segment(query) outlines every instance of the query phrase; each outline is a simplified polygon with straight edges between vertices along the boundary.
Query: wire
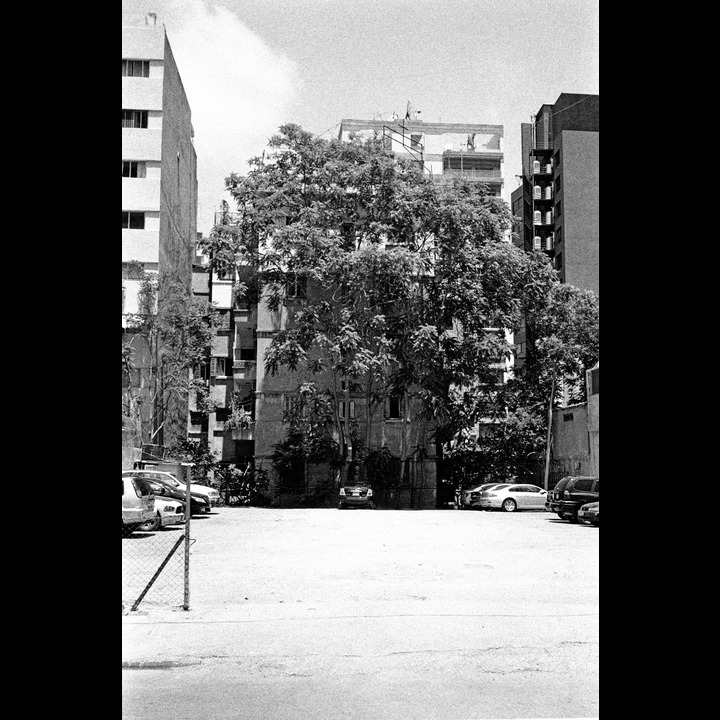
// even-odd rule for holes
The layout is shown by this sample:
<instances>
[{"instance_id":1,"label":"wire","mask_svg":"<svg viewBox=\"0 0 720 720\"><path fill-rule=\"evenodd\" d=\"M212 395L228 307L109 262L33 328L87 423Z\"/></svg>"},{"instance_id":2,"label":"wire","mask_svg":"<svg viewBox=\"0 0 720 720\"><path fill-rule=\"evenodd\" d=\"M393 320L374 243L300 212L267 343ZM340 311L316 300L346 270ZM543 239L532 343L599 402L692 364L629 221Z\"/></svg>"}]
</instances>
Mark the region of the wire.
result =
<instances>
[{"instance_id":1,"label":"wire","mask_svg":"<svg viewBox=\"0 0 720 720\"><path fill-rule=\"evenodd\" d=\"M592 97L597 97L594 95L590 96L588 96L583 98L568 106L551 114L552 117L584 101L588 100Z\"/></svg>"}]
</instances>

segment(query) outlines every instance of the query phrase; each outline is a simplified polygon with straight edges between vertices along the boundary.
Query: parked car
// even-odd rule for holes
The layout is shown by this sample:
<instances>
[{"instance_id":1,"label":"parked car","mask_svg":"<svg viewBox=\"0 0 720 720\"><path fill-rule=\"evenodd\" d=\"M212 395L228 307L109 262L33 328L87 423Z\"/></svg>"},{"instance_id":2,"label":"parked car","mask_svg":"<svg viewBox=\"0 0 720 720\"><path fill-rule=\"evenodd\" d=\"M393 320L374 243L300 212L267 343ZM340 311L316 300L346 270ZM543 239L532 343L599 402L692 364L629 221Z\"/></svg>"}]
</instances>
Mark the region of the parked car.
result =
<instances>
[{"instance_id":1,"label":"parked car","mask_svg":"<svg viewBox=\"0 0 720 720\"><path fill-rule=\"evenodd\" d=\"M562 518L565 516L560 514L560 501L564 490L567 485L573 478L573 476L565 476L559 480L553 489L548 492L546 503L546 510L557 513Z\"/></svg>"},{"instance_id":2,"label":"parked car","mask_svg":"<svg viewBox=\"0 0 720 720\"><path fill-rule=\"evenodd\" d=\"M155 517L142 524L138 529L142 531L156 531L169 525L183 523L185 520L185 502L173 498L167 495L165 487L155 481L149 481L152 488L155 494Z\"/></svg>"},{"instance_id":3,"label":"parked car","mask_svg":"<svg viewBox=\"0 0 720 720\"><path fill-rule=\"evenodd\" d=\"M479 500L482 492L490 489L509 485L509 483L485 483L471 489L467 490L463 493L463 508L468 508L479 507Z\"/></svg>"},{"instance_id":4,"label":"parked car","mask_svg":"<svg viewBox=\"0 0 720 720\"><path fill-rule=\"evenodd\" d=\"M375 504L373 498L373 490L369 485L362 483L351 484L341 487L339 491L339 509L344 509L348 507L366 507L371 509L375 509Z\"/></svg>"},{"instance_id":5,"label":"parked car","mask_svg":"<svg viewBox=\"0 0 720 720\"><path fill-rule=\"evenodd\" d=\"M557 499L553 499L551 506L552 511L557 513L559 517L568 519L572 522L578 522L578 513L583 504L599 501L599 478L588 476L570 476L559 492L555 489L555 495Z\"/></svg>"},{"instance_id":6,"label":"parked car","mask_svg":"<svg viewBox=\"0 0 720 720\"><path fill-rule=\"evenodd\" d=\"M129 470L123 472L123 475L148 478L158 482L174 492L171 497L184 501L186 496L186 486L177 479L172 473L152 470ZM202 512L210 512L212 508L220 503L220 496L217 490L208 486L191 483L190 487L191 495L191 512L194 514Z\"/></svg>"},{"instance_id":7,"label":"parked car","mask_svg":"<svg viewBox=\"0 0 720 720\"><path fill-rule=\"evenodd\" d=\"M578 512L578 519L582 522L588 522L595 526L599 526L599 501L596 502L588 503L581 506Z\"/></svg>"},{"instance_id":8,"label":"parked car","mask_svg":"<svg viewBox=\"0 0 720 720\"><path fill-rule=\"evenodd\" d=\"M547 492L538 486L526 484L506 484L482 491L478 503L481 508L488 509L501 509L507 512L513 512L517 510L544 510Z\"/></svg>"},{"instance_id":9,"label":"parked car","mask_svg":"<svg viewBox=\"0 0 720 720\"><path fill-rule=\"evenodd\" d=\"M134 477L122 477L122 531L123 537L127 537L144 523L155 518L155 495L147 479Z\"/></svg>"}]
</instances>

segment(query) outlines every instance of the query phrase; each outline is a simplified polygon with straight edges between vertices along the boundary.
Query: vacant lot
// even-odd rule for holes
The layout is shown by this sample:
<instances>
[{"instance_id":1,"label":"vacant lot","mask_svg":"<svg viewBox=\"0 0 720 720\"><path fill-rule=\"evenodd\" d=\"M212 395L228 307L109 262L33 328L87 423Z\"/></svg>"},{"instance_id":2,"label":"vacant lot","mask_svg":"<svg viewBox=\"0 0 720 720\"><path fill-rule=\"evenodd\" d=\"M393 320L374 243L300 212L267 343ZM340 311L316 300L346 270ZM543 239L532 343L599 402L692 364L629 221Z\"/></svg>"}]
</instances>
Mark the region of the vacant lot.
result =
<instances>
[{"instance_id":1,"label":"vacant lot","mask_svg":"<svg viewBox=\"0 0 720 720\"><path fill-rule=\"evenodd\" d=\"M599 528L569 524L546 512L500 513L453 511L283 510L220 508L211 516L193 520L190 611L150 606L123 618L124 718L211 718L433 718L597 717L598 713L598 624ZM174 691L166 694L153 691L159 681Z\"/></svg>"}]
</instances>

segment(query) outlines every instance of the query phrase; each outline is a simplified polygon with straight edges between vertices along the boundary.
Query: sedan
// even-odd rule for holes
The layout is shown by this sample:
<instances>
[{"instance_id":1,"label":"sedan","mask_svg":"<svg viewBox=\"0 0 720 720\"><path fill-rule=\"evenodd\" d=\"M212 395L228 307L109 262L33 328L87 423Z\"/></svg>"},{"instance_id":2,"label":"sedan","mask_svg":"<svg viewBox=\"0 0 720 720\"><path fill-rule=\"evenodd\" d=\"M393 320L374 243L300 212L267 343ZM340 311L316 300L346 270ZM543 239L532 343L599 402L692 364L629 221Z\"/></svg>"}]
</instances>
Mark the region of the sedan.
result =
<instances>
[{"instance_id":1,"label":"sedan","mask_svg":"<svg viewBox=\"0 0 720 720\"><path fill-rule=\"evenodd\" d=\"M156 496L155 509L155 516L141 525L138 530L147 532L152 531L156 531L169 525L185 523L185 503L168 497Z\"/></svg>"},{"instance_id":2,"label":"sedan","mask_svg":"<svg viewBox=\"0 0 720 720\"><path fill-rule=\"evenodd\" d=\"M596 502L588 503L581 506L578 512L578 519L583 522L587 522L595 526L599 526L599 501Z\"/></svg>"},{"instance_id":3,"label":"sedan","mask_svg":"<svg viewBox=\"0 0 720 720\"><path fill-rule=\"evenodd\" d=\"M468 490L463 493L463 500L462 507L465 508L479 507L479 500L482 492L488 490L495 488L508 486L508 483L486 483Z\"/></svg>"},{"instance_id":4,"label":"sedan","mask_svg":"<svg viewBox=\"0 0 720 720\"><path fill-rule=\"evenodd\" d=\"M501 509L507 512L513 512L517 510L545 510L545 503L547 491L535 485L514 484L496 487L482 492L478 503L481 508L488 509Z\"/></svg>"},{"instance_id":5,"label":"sedan","mask_svg":"<svg viewBox=\"0 0 720 720\"><path fill-rule=\"evenodd\" d=\"M375 504L373 498L373 490L369 485L362 483L357 484L352 484L341 487L339 491L339 509L344 509L348 507L366 507L370 509L375 509Z\"/></svg>"}]
</instances>

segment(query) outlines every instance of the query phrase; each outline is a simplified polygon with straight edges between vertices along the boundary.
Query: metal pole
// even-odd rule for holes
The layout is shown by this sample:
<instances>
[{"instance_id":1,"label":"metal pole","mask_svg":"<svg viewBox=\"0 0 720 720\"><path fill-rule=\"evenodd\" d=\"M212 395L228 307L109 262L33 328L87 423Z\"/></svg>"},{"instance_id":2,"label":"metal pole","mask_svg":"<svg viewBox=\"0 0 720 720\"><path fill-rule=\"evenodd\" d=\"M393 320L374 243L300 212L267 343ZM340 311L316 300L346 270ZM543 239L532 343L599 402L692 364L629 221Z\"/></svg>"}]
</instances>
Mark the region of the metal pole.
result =
<instances>
[{"instance_id":1,"label":"metal pole","mask_svg":"<svg viewBox=\"0 0 720 720\"><path fill-rule=\"evenodd\" d=\"M190 588L189 584L190 562L190 527L191 509L190 470L193 464L191 463L180 463L184 469L186 486L185 530L184 567L184 594L183 609L187 611L189 608Z\"/></svg>"},{"instance_id":2,"label":"metal pole","mask_svg":"<svg viewBox=\"0 0 720 720\"><path fill-rule=\"evenodd\" d=\"M548 426L546 444L546 455L544 479L544 489L548 492L549 480L549 474L551 450L552 426L552 419L553 405L556 381L555 373L553 374L548 411Z\"/></svg>"}]
</instances>

